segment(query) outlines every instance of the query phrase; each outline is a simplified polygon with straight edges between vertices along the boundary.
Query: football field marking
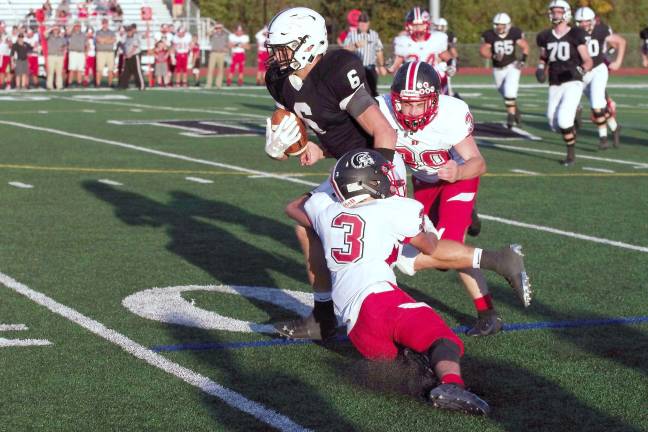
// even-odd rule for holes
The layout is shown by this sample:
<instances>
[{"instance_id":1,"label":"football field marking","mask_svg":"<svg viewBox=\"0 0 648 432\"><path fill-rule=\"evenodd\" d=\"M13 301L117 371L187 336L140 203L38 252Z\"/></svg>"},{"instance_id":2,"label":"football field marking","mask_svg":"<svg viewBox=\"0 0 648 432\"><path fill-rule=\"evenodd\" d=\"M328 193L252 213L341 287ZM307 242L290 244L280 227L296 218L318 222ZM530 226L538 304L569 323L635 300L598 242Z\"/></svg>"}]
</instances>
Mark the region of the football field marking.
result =
<instances>
[{"instance_id":1,"label":"football field marking","mask_svg":"<svg viewBox=\"0 0 648 432\"><path fill-rule=\"evenodd\" d=\"M112 186L123 186L123 184L119 182L108 179L99 179L98 182L104 184Z\"/></svg>"},{"instance_id":2,"label":"football field marking","mask_svg":"<svg viewBox=\"0 0 648 432\"><path fill-rule=\"evenodd\" d=\"M131 355L147 363L172 375L210 395L218 398L231 407L249 414L266 424L280 430L291 431L303 431L307 430L287 417L245 397L241 394L227 388L210 379L176 363L147 348L124 335L107 327L99 322L88 317L73 309L58 302L44 294L34 290L5 274L0 271L0 283L8 288L59 315L88 330L98 336L118 346Z\"/></svg>"},{"instance_id":3,"label":"football field marking","mask_svg":"<svg viewBox=\"0 0 648 432\"><path fill-rule=\"evenodd\" d=\"M171 158L233 170L243 172L252 175L263 175L274 179L296 183L313 187L319 186L319 183L304 180L283 175L246 168L234 165L194 158L178 154L165 152L116 141L110 140L48 128L36 126L10 121L0 120L1 124L45 132L85 140L101 143ZM643 252L648 252L648 248L592 236L589 236L539 225L525 223L497 217L479 214L485 219L494 221L510 225L532 229L584 240L590 241ZM506 146L497 144L489 144L489 146L527 150L535 150L521 147ZM578 156L582 158L586 158L586 156ZM634 161L633 166L638 164Z\"/></svg>"},{"instance_id":4,"label":"football field marking","mask_svg":"<svg viewBox=\"0 0 648 432\"><path fill-rule=\"evenodd\" d=\"M9 339L0 337L0 347L19 347L38 346L42 346L53 345L50 341L46 339ZM28 327L24 324L0 324L0 332L5 331L27 331Z\"/></svg>"},{"instance_id":5,"label":"football field marking","mask_svg":"<svg viewBox=\"0 0 648 432\"><path fill-rule=\"evenodd\" d=\"M8 183L8 184L14 187L24 189L30 189L34 187L33 185L15 181L12 181Z\"/></svg>"},{"instance_id":6,"label":"football field marking","mask_svg":"<svg viewBox=\"0 0 648 432\"><path fill-rule=\"evenodd\" d=\"M214 183L213 180L210 180L197 177L185 177L186 180L202 184L210 184Z\"/></svg>"},{"instance_id":7,"label":"football field marking","mask_svg":"<svg viewBox=\"0 0 648 432\"><path fill-rule=\"evenodd\" d=\"M0 324L0 331L24 331L28 330L28 327L24 324Z\"/></svg>"},{"instance_id":8,"label":"football field marking","mask_svg":"<svg viewBox=\"0 0 648 432\"><path fill-rule=\"evenodd\" d=\"M613 170L599 168L589 167L583 167L582 169L586 171L598 172L603 173L615 173L615 171Z\"/></svg>"},{"instance_id":9,"label":"football field marking","mask_svg":"<svg viewBox=\"0 0 648 432\"><path fill-rule=\"evenodd\" d=\"M521 169L511 169L510 171L514 173L530 175L535 176L539 175L539 173L532 171L525 170Z\"/></svg>"}]
</instances>

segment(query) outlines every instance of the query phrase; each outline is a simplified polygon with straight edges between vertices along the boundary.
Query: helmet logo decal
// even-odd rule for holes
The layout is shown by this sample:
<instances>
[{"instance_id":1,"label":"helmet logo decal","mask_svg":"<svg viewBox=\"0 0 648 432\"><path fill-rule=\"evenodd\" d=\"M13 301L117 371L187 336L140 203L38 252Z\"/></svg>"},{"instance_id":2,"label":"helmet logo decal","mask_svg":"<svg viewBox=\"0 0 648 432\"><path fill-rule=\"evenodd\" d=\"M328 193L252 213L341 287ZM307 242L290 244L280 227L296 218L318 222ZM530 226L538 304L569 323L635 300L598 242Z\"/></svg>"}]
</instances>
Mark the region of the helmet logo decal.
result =
<instances>
[{"instance_id":1,"label":"helmet logo decal","mask_svg":"<svg viewBox=\"0 0 648 432\"><path fill-rule=\"evenodd\" d=\"M368 152L360 152L353 156L350 163L353 168L365 168L371 166L375 164L374 160Z\"/></svg>"}]
</instances>

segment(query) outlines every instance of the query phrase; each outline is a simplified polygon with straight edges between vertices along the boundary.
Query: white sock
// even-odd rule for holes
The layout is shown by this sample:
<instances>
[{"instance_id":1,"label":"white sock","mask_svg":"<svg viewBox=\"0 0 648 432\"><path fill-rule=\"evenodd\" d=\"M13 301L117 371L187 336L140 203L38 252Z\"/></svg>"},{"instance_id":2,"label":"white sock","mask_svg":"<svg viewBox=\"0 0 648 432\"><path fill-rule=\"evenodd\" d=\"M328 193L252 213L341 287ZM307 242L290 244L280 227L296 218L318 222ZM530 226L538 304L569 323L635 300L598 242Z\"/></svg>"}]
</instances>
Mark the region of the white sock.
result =
<instances>
[{"instance_id":1,"label":"white sock","mask_svg":"<svg viewBox=\"0 0 648 432\"><path fill-rule=\"evenodd\" d=\"M475 248L473 256L473 260L472 267L475 268L480 268L482 252L482 248Z\"/></svg>"},{"instance_id":2,"label":"white sock","mask_svg":"<svg viewBox=\"0 0 648 432\"><path fill-rule=\"evenodd\" d=\"M598 134L600 138L607 137L607 126L603 125L604 126L598 127Z\"/></svg>"},{"instance_id":3,"label":"white sock","mask_svg":"<svg viewBox=\"0 0 648 432\"><path fill-rule=\"evenodd\" d=\"M607 125L613 133L616 129L617 129L618 125L615 118L614 117L610 117L607 121Z\"/></svg>"},{"instance_id":4,"label":"white sock","mask_svg":"<svg viewBox=\"0 0 648 432\"><path fill-rule=\"evenodd\" d=\"M314 301L319 302L324 302L331 301L332 299L332 292L328 291L330 292L322 292L324 293L318 292L314 292Z\"/></svg>"}]
</instances>

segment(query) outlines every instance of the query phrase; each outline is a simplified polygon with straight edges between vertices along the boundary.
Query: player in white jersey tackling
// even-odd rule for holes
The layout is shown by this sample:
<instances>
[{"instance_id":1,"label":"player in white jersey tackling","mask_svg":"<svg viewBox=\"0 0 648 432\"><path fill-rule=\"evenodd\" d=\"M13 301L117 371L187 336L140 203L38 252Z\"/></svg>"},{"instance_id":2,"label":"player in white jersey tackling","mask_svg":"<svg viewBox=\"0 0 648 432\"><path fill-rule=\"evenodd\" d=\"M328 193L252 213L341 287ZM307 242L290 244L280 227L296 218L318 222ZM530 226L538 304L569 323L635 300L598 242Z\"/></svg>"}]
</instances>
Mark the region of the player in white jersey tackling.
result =
<instances>
[{"instance_id":1,"label":"player in white jersey tackling","mask_svg":"<svg viewBox=\"0 0 648 432\"><path fill-rule=\"evenodd\" d=\"M478 191L480 177L486 170L486 164L472 136L473 118L466 103L458 99L439 94L439 78L431 66L423 62L410 62L402 65L394 78L390 94L378 98L380 107L392 126L397 132L396 150L402 155L406 165L413 171L414 198L423 204L425 213L430 216L438 230L441 238L464 243L466 231L471 222L471 216ZM476 336L494 334L500 330L502 323L493 306L492 298L483 274L476 268L464 268L457 271L476 308L478 316L477 324L467 333ZM427 264L430 257L405 248L399 262L399 269L408 274L412 274L417 270L435 266ZM527 279L519 287L518 296L530 299L530 287Z\"/></svg>"},{"instance_id":2,"label":"player in white jersey tackling","mask_svg":"<svg viewBox=\"0 0 648 432\"><path fill-rule=\"evenodd\" d=\"M575 12L575 20L579 27L585 31L588 50L593 62L593 69L582 78L585 84L584 91L590 103L592 113L591 118L593 123L597 126L600 140L599 149L604 150L609 148L607 133L608 126L613 134L613 143L616 148L620 143L620 127L617 123L615 118L607 109L608 103L606 95L606 88L608 80L608 68L614 72L620 68L625 55L626 43L625 38L613 33L609 26L602 23L596 24L596 13L588 7L582 7ZM617 51L616 59L607 66L605 55L608 45Z\"/></svg>"},{"instance_id":3,"label":"player in white jersey tackling","mask_svg":"<svg viewBox=\"0 0 648 432\"><path fill-rule=\"evenodd\" d=\"M418 61L425 62L433 66L439 75L443 88L441 92L447 95L447 78L448 66L446 62L451 60L452 56L448 49L448 37L446 33L439 31L431 31L431 22L429 12L419 7L415 7L407 13L405 27L406 33L398 36L394 40L394 51L395 57L394 62L388 70L392 74L396 72L403 63L410 61ZM454 66L450 71L455 71Z\"/></svg>"},{"instance_id":4,"label":"player in white jersey tackling","mask_svg":"<svg viewBox=\"0 0 648 432\"><path fill-rule=\"evenodd\" d=\"M327 193L314 193L305 205L305 212L322 242L327 265L331 272L333 302L337 313L341 315L352 343L364 357L373 360L394 360L398 354L398 345L414 351L438 377L441 384L427 391L426 398L436 407L486 416L490 411L488 404L465 388L460 369L460 360L464 350L463 343L428 304L416 301L396 285L396 278L390 266L401 244L406 242L431 255L438 244L434 228L423 212L423 206L415 200L393 195L394 186L389 175L393 165L375 150L357 149L342 155L333 169L330 180L339 200L332 201Z\"/></svg>"}]
</instances>

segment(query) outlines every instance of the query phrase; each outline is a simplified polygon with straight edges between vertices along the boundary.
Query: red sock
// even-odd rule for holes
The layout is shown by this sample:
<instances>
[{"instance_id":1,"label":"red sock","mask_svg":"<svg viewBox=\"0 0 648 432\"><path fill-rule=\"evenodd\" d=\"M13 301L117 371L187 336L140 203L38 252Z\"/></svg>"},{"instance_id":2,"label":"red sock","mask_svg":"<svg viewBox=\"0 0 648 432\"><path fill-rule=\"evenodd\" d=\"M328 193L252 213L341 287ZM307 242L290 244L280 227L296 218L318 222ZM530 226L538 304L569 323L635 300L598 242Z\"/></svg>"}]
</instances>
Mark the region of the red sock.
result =
<instances>
[{"instance_id":1,"label":"red sock","mask_svg":"<svg viewBox=\"0 0 648 432\"><path fill-rule=\"evenodd\" d=\"M444 384L454 384L459 386L463 388L465 387L465 384L461 376L457 374L446 374L441 377L441 383Z\"/></svg>"},{"instance_id":2,"label":"red sock","mask_svg":"<svg viewBox=\"0 0 648 432\"><path fill-rule=\"evenodd\" d=\"M491 294L490 293L485 295L484 296L473 300L475 306L478 313L487 311L493 309L492 298Z\"/></svg>"}]
</instances>

